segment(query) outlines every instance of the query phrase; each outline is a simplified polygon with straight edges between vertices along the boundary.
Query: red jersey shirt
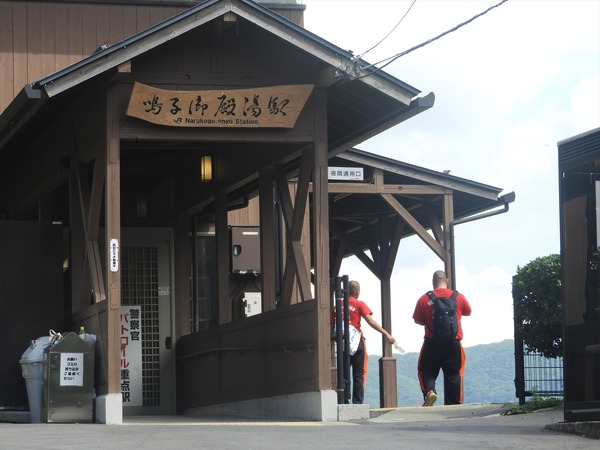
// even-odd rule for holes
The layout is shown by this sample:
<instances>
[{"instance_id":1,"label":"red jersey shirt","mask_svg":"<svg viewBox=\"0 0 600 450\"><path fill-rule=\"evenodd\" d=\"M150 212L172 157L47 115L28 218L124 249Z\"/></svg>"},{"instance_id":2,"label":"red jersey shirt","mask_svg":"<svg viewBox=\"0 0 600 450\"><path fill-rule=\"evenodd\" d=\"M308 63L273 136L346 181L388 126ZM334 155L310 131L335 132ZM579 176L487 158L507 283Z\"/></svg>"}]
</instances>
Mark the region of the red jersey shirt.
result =
<instances>
[{"instance_id":1,"label":"red jersey shirt","mask_svg":"<svg viewBox=\"0 0 600 450\"><path fill-rule=\"evenodd\" d=\"M426 293L418 299L413 315L413 319L419 323L425 323L425 338L433 338L433 304ZM467 316L471 314L471 307L465 297L460 292L456 299L457 305L456 314L458 322L458 331L455 339L461 340L463 336L461 321L462 316ZM432 291L438 297L450 297L453 291L451 289L443 288L439 288Z\"/></svg>"},{"instance_id":2,"label":"red jersey shirt","mask_svg":"<svg viewBox=\"0 0 600 450\"><path fill-rule=\"evenodd\" d=\"M366 303L353 297L349 297L349 303L348 301L349 311L349 323L357 329L362 333L361 328L361 318L373 314L372 310L368 307ZM335 321L335 307L332 311L331 319L332 327Z\"/></svg>"}]
</instances>

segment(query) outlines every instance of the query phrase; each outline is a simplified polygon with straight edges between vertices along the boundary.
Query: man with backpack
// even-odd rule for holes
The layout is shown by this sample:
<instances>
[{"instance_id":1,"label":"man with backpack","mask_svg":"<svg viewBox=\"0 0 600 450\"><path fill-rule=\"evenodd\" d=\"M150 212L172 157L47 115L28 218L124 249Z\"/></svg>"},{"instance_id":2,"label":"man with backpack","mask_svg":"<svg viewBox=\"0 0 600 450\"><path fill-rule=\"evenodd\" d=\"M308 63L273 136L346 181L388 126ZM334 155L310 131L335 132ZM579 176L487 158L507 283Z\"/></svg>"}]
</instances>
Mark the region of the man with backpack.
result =
<instances>
[{"instance_id":1,"label":"man with backpack","mask_svg":"<svg viewBox=\"0 0 600 450\"><path fill-rule=\"evenodd\" d=\"M462 404L464 399L463 390L463 379L465 360L465 355L461 342L463 336L461 324L461 317L471 315L471 307L465 297L456 291L448 288L448 281L444 271L438 270L432 276L433 291L429 291L420 297L416 305L413 316L414 322L425 327L424 341L421 350L418 363L418 375L421 388L424 398L423 406L433 406L437 398L435 384L441 368L444 376L444 405Z\"/></svg>"}]
</instances>

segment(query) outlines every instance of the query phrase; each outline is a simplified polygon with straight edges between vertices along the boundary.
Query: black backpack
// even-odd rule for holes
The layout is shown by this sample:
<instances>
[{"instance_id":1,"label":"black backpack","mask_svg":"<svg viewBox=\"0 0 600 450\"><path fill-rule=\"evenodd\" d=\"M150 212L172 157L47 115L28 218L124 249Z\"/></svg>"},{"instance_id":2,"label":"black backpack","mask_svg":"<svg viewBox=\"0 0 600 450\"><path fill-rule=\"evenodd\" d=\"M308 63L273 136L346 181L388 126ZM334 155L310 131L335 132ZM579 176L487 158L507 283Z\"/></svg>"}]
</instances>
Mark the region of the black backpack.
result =
<instances>
[{"instance_id":1,"label":"black backpack","mask_svg":"<svg viewBox=\"0 0 600 450\"><path fill-rule=\"evenodd\" d=\"M444 340L448 340L455 339L456 335L458 332L458 320L456 314L457 303L456 300L458 293L455 289L449 298L444 297L438 298L431 290L427 294L432 302L434 308L433 313L433 335L435 339Z\"/></svg>"}]
</instances>

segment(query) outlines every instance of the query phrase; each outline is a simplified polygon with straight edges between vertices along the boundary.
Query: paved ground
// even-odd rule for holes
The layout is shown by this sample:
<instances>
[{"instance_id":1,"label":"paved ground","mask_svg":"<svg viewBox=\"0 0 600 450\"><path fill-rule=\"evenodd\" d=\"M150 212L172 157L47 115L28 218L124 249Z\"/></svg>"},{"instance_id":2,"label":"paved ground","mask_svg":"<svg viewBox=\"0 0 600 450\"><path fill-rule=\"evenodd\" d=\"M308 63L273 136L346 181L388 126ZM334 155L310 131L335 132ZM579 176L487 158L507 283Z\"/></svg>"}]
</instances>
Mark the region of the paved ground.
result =
<instances>
[{"instance_id":1,"label":"paved ground","mask_svg":"<svg viewBox=\"0 0 600 450\"><path fill-rule=\"evenodd\" d=\"M435 448L467 450L472 449L567 449L571 450L600 448L600 440L548 428L553 426L561 428L564 413L561 408L549 409L523 415L506 416L500 415L501 405L460 405L456 406L437 406L430 408L401 408L385 410L371 410L370 418L365 420L332 423L273 421L240 418L172 416L126 418L123 426L110 426L98 424L38 424L0 423L0 450L71 449L125 449L138 448L146 450L159 449L333 449L418 449Z\"/></svg>"}]
</instances>

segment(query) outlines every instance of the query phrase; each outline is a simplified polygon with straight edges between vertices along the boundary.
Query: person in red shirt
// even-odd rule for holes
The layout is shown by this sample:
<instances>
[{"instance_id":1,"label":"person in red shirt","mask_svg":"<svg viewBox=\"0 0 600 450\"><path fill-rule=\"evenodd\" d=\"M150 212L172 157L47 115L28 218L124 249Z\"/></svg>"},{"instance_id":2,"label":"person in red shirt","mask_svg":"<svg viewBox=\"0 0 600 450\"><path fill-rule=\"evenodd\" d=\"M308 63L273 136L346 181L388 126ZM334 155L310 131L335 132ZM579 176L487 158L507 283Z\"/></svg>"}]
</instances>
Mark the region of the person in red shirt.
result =
<instances>
[{"instance_id":1,"label":"person in red shirt","mask_svg":"<svg viewBox=\"0 0 600 450\"><path fill-rule=\"evenodd\" d=\"M360 284L353 280L348 282L349 310L349 324L359 330L361 334L360 342L357 350L355 354L350 356L350 364L352 368L352 404L362 404L364 399L364 386L367 374L367 362L368 358L365 339L361 329L361 319L365 320L367 324L380 333L385 336L390 344L395 343L395 338L382 327L372 316L373 312L364 302L358 299L360 292ZM349 379L345 373L344 379ZM334 316L332 314L332 321Z\"/></svg>"},{"instance_id":2,"label":"person in red shirt","mask_svg":"<svg viewBox=\"0 0 600 450\"><path fill-rule=\"evenodd\" d=\"M463 335L461 323L461 317L471 315L471 307L465 297L459 293L456 298L456 317L458 324L458 330L453 339L440 340L434 338L433 323L433 304L427 292L418 299L414 312L413 319L416 323L425 327L424 340L418 362L418 376L424 399L423 406L433 406L437 398L435 384L441 368L444 376L444 405L462 404L464 398L463 389L463 377L466 358L461 342ZM439 298L449 298L454 291L448 288L448 280L444 271L439 270L434 273L432 281L434 295Z\"/></svg>"}]
</instances>

